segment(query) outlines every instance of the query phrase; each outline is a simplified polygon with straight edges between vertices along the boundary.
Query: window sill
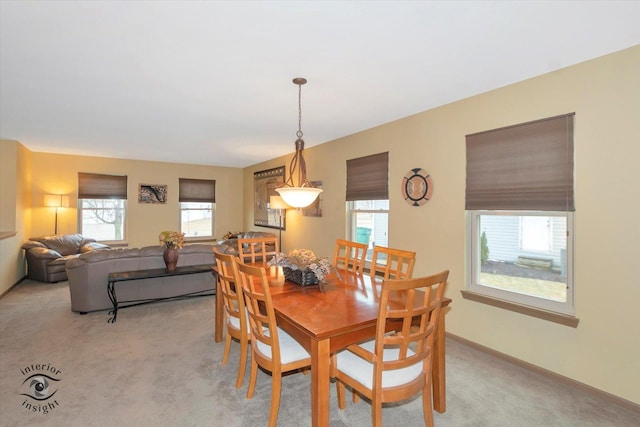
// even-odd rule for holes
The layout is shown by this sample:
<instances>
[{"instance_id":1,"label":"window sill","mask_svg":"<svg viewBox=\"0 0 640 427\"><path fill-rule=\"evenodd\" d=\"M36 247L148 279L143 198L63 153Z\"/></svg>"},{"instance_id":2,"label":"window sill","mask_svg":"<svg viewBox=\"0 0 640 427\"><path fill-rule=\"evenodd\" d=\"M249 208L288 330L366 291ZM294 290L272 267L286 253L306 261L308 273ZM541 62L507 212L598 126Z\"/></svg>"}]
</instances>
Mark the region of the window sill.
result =
<instances>
[{"instance_id":1,"label":"window sill","mask_svg":"<svg viewBox=\"0 0 640 427\"><path fill-rule=\"evenodd\" d=\"M212 236L207 236L205 237L185 237L185 243L188 244L204 243L211 242L217 242L216 238Z\"/></svg>"},{"instance_id":2,"label":"window sill","mask_svg":"<svg viewBox=\"0 0 640 427\"><path fill-rule=\"evenodd\" d=\"M461 293L463 298L466 299L504 309L526 315L549 321L571 327L576 328L580 320L574 316L573 316L552 312L545 310L519 304L467 290L463 290Z\"/></svg>"}]
</instances>

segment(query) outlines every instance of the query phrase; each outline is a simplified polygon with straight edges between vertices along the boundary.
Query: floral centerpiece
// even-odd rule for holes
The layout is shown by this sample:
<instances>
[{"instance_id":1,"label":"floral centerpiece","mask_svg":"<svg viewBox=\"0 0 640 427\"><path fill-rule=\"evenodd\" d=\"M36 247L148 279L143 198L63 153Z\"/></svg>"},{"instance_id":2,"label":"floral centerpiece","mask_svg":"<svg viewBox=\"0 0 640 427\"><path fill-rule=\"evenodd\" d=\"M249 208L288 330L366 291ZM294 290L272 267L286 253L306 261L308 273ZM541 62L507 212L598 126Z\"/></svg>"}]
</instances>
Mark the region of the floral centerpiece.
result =
<instances>
[{"instance_id":1,"label":"floral centerpiece","mask_svg":"<svg viewBox=\"0 0 640 427\"><path fill-rule=\"evenodd\" d=\"M326 258L318 258L311 250L305 249L296 249L289 252L287 256L282 253L276 254L272 259L268 261L268 265L282 266L285 278L301 285L309 285L324 282L325 276L329 274L331 270L331 265Z\"/></svg>"},{"instance_id":2,"label":"floral centerpiece","mask_svg":"<svg viewBox=\"0 0 640 427\"><path fill-rule=\"evenodd\" d=\"M182 248L184 245L184 234L176 231L164 231L159 234L160 245L166 248Z\"/></svg>"}]
</instances>

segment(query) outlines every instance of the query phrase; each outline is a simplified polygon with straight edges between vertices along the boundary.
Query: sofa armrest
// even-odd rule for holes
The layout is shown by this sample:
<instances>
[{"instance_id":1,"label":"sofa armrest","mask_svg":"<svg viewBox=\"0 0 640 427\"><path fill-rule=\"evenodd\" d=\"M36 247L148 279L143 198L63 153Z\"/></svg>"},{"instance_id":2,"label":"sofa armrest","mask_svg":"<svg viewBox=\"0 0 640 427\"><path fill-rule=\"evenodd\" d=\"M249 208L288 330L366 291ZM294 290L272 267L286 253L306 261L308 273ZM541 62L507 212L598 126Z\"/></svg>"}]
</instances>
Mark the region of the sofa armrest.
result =
<instances>
[{"instance_id":1,"label":"sofa armrest","mask_svg":"<svg viewBox=\"0 0 640 427\"><path fill-rule=\"evenodd\" d=\"M40 242L33 241L29 240L31 241L28 241L22 245L22 249L27 250L34 248L47 248L45 247L47 246Z\"/></svg>"},{"instance_id":2,"label":"sofa armrest","mask_svg":"<svg viewBox=\"0 0 640 427\"><path fill-rule=\"evenodd\" d=\"M25 251L27 263L27 271L29 279L36 280L44 282L48 282L47 276L47 265L51 262L62 257L60 253L54 250L43 247L33 247Z\"/></svg>"},{"instance_id":3,"label":"sofa armrest","mask_svg":"<svg viewBox=\"0 0 640 427\"><path fill-rule=\"evenodd\" d=\"M44 247L33 247L26 250L27 259L56 259L62 257L60 253L55 250Z\"/></svg>"}]
</instances>

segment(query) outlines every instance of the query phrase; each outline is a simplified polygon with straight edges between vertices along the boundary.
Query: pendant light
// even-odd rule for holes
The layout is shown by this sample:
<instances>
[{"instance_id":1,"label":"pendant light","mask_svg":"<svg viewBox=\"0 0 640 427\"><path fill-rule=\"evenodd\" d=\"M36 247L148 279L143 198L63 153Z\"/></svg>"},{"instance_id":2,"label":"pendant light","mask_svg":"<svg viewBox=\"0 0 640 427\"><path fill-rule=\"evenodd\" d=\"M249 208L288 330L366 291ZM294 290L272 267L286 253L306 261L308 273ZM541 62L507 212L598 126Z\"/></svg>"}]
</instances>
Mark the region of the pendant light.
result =
<instances>
[{"instance_id":1,"label":"pendant light","mask_svg":"<svg viewBox=\"0 0 640 427\"><path fill-rule=\"evenodd\" d=\"M276 188L276 190L287 204L295 208L302 208L308 206L315 201L318 196L323 190L315 187L309 182L306 176L306 164L303 156L304 142L302 138L303 134L301 127L301 89L302 85L307 83L307 80L303 78L294 78L292 82L298 86L298 105L299 109L298 120L298 130L296 133L297 138L295 142L295 153L290 164L288 177L285 183L282 187ZM298 179L296 183L294 177Z\"/></svg>"}]
</instances>

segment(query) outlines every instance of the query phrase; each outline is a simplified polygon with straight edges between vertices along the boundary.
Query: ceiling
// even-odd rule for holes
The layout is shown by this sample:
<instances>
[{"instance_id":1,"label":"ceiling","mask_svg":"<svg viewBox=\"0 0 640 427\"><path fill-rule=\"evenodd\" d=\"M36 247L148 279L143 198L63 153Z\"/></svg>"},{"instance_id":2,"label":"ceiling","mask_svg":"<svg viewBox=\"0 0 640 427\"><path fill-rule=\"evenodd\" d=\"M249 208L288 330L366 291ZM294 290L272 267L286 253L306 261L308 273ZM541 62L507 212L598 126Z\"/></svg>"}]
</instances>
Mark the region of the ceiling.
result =
<instances>
[{"instance_id":1,"label":"ceiling","mask_svg":"<svg viewBox=\"0 0 640 427\"><path fill-rule=\"evenodd\" d=\"M33 2L1 0L0 5L0 138L17 140L33 151L237 167L243 167L293 152L298 122L298 90L291 80L301 75L309 81L302 88L302 130L308 147L622 49L640 44L640 1L263 1L61 1Z\"/></svg>"}]
</instances>

